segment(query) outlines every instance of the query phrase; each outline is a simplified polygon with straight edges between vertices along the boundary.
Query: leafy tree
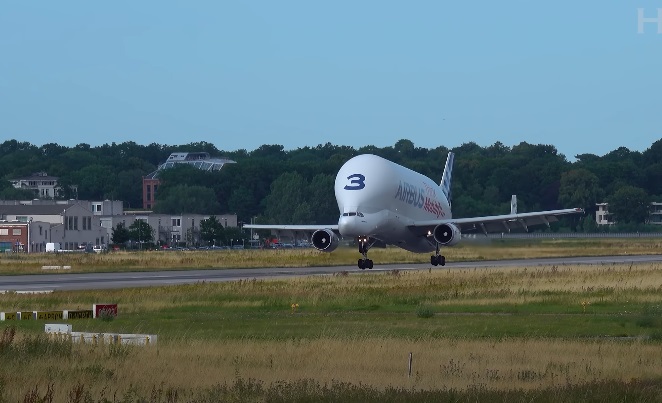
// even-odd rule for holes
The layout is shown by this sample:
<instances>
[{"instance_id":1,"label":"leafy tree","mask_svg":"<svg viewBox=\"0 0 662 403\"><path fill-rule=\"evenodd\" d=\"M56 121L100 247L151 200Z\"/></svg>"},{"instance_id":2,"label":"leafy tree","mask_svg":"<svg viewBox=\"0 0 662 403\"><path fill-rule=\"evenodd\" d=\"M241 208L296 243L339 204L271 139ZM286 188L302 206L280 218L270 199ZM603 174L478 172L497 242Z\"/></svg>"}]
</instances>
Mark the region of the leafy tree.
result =
<instances>
[{"instance_id":1,"label":"leafy tree","mask_svg":"<svg viewBox=\"0 0 662 403\"><path fill-rule=\"evenodd\" d=\"M146 221L142 220L135 220L128 229L129 235L129 240L136 242L143 243L152 243L154 240L154 230Z\"/></svg>"},{"instance_id":2,"label":"leafy tree","mask_svg":"<svg viewBox=\"0 0 662 403\"><path fill-rule=\"evenodd\" d=\"M218 244L222 242L225 238L225 230L222 223L218 220L216 216L211 216L207 219L201 220L200 225L200 238L208 244Z\"/></svg>"},{"instance_id":3,"label":"leafy tree","mask_svg":"<svg viewBox=\"0 0 662 403\"><path fill-rule=\"evenodd\" d=\"M74 199L78 199L77 186L74 182L70 175L66 177L60 177L58 181L58 186L56 189L56 198L64 200Z\"/></svg>"},{"instance_id":4,"label":"leafy tree","mask_svg":"<svg viewBox=\"0 0 662 403\"><path fill-rule=\"evenodd\" d=\"M110 190L109 198L115 200L121 200L127 202L129 206L142 206L142 178L145 174L145 172L139 169L132 169L124 170L118 173L116 186Z\"/></svg>"},{"instance_id":5,"label":"leafy tree","mask_svg":"<svg viewBox=\"0 0 662 403\"><path fill-rule=\"evenodd\" d=\"M78 184L78 194L80 198L91 200L102 200L110 197L107 197L116 186L116 176L108 174L111 168L109 167L97 164L92 164L94 165L87 166L79 170L75 178Z\"/></svg>"},{"instance_id":6,"label":"leafy tree","mask_svg":"<svg viewBox=\"0 0 662 403\"><path fill-rule=\"evenodd\" d=\"M561 182L559 192L559 203L566 208L575 207L580 207L589 210L595 210L595 205L603 195L598 183L598 177L588 170L580 168L571 170L566 172L561 175Z\"/></svg>"},{"instance_id":7,"label":"leafy tree","mask_svg":"<svg viewBox=\"0 0 662 403\"><path fill-rule=\"evenodd\" d=\"M200 170L187 164L176 164L176 166L159 171L159 178L161 182L160 192L165 189L184 184L213 188L214 184L217 179L217 173Z\"/></svg>"},{"instance_id":8,"label":"leafy tree","mask_svg":"<svg viewBox=\"0 0 662 403\"><path fill-rule=\"evenodd\" d=\"M581 220L582 229L586 230L585 224L588 218L593 217L596 207L596 203L599 201L603 194L602 190L599 186L598 177L591 172L582 168L566 171L561 175L561 179L559 193L559 202L562 207L571 208L576 207L583 208L586 212L586 216L582 217L574 216L569 218L573 224L573 229L577 220ZM596 225L593 218L593 223L588 225L592 226Z\"/></svg>"},{"instance_id":9,"label":"leafy tree","mask_svg":"<svg viewBox=\"0 0 662 403\"><path fill-rule=\"evenodd\" d=\"M64 165L71 171L78 171L86 167L94 165L98 163L98 160L94 154L92 150L71 149L61 154L59 157L58 157Z\"/></svg>"},{"instance_id":10,"label":"leafy tree","mask_svg":"<svg viewBox=\"0 0 662 403\"><path fill-rule=\"evenodd\" d=\"M128 230L123 223L119 223L114 227L112 229L111 240L113 244L121 245L125 243L130 240L130 234Z\"/></svg>"},{"instance_id":11,"label":"leafy tree","mask_svg":"<svg viewBox=\"0 0 662 403\"><path fill-rule=\"evenodd\" d=\"M591 233L599 231L598 230L598 226L595 220L595 215L593 214L587 214L585 218L583 220L583 231L587 233Z\"/></svg>"},{"instance_id":12,"label":"leafy tree","mask_svg":"<svg viewBox=\"0 0 662 403\"><path fill-rule=\"evenodd\" d=\"M238 217L246 218L251 216L256 212L255 209L256 204L252 193L246 185L239 185L239 187L232 191L227 201L227 211L236 213Z\"/></svg>"},{"instance_id":13,"label":"leafy tree","mask_svg":"<svg viewBox=\"0 0 662 403\"><path fill-rule=\"evenodd\" d=\"M212 189L200 186L177 185L167 189L167 191L161 188L157 194L157 201L154 208L154 212L158 213L175 214L185 213L200 214L216 214L220 212L220 206Z\"/></svg>"},{"instance_id":14,"label":"leafy tree","mask_svg":"<svg viewBox=\"0 0 662 403\"><path fill-rule=\"evenodd\" d=\"M313 223L313 213L311 207L307 201L303 201L295 207L292 213L292 222L299 223Z\"/></svg>"},{"instance_id":15,"label":"leafy tree","mask_svg":"<svg viewBox=\"0 0 662 403\"><path fill-rule=\"evenodd\" d=\"M279 176L271 185L271 193L264 200L265 216L273 222L283 224L294 224L293 217L293 212L304 200L304 193L308 185L302 175L296 172L288 172Z\"/></svg>"},{"instance_id":16,"label":"leafy tree","mask_svg":"<svg viewBox=\"0 0 662 403\"><path fill-rule=\"evenodd\" d=\"M286 154L282 145L265 145L267 144L261 146L257 149L250 153L251 157L263 158L281 160L286 160Z\"/></svg>"},{"instance_id":17,"label":"leafy tree","mask_svg":"<svg viewBox=\"0 0 662 403\"><path fill-rule=\"evenodd\" d=\"M648 219L650 210L650 199L647 193L643 189L632 186L623 186L614 193L609 199L609 211L613 216L615 221L620 224L642 224Z\"/></svg>"},{"instance_id":18,"label":"leafy tree","mask_svg":"<svg viewBox=\"0 0 662 403\"><path fill-rule=\"evenodd\" d=\"M235 245L240 244L245 245L248 241L248 235L243 232L240 228L234 227L229 227L224 229L224 242L228 245Z\"/></svg>"},{"instance_id":19,"label":"leafy tree","mask_svg":"<svg viewBox=\"0 0 662 403\"><path fill-rule=\"evenodd\" d=\"M311 211L311 224L331 224L336 223L340 214L334 192L334 186L335 180L334 176L325 174L318 174L313 177L308 186L307 196L309 200L308 204Z\"/></svg>"},{"instance_id":20,"label":"leafy tree","mask_svg":"<svg viewBox=\"0 0 662 403\"><path fill-rule=\"evenodd\" d=\"M31 200L36 196L32 190L24 189L20 189L14 188L11 182L4 180L0 180L0 199L9 200Z\"/></svg>"},{"instance_id":21,"label":"leafy tree","mask_svg":"<svg viewBox=\"0 0 662 403\"><path fill-rule=\"evenodd\" d=\"M415 147L413 141L406 139L402 139L397 141L394 147L395 151L403 158L410 158L414 156Z\"/></svg>"},{"instance_id":22,"label":"leafy tree","mask_svg":"<svg viewBox=\"0 0 662 403\"><path fill-rule=\"evenodd\" d=\"M220 151L212 143L198 142L180 145L164 145L153 143L145 146L130 142L105 144L97 147L83 143L70 148L51 143L40 146L14 140L0 141L0 171L4 180L43 171L58 178L64 191L59 198L107 198L124 200L134 206L141 205L142 177L153 170L174 151L205 151L214 156L223 155L238 162L225 166L220 172L204 172L184 164L160 173L161 183L156 211L177 213L197 211L204 214L237 213L240 220L249 221L251 217L260 216L263 223L299 223L305 218L312 224L335 223L338 213L333 188L335 175L342 164L359 153L370 153L392 160L438 181L449 149L445 146L429 149L416 147L411 140L403 139L388 147L364 146L359 149L328 143L286 151L282 145L264 145L255 150ZM580 154L572 164L551 145L522 143L510 148L498 142L486 148L469 142L453 149L456 154L453 189L453 212L455 217L500 214L508 211L508 202L512 194L517 194L521 211L567 207L583 207L591 215L594 202L606 201L602 195L614 195L624 186L634 186L657 198L662 197L662 139L655 142L643 153L621 147L605 155ZM0 198L23 199L35 197L6 186L0 186ZM207 189L200 192L182 189L183 185ZM593 226L588 217L582 224L584 231ZM76 185L79 193L72 190Z\"/></svg>"}]
</instances>

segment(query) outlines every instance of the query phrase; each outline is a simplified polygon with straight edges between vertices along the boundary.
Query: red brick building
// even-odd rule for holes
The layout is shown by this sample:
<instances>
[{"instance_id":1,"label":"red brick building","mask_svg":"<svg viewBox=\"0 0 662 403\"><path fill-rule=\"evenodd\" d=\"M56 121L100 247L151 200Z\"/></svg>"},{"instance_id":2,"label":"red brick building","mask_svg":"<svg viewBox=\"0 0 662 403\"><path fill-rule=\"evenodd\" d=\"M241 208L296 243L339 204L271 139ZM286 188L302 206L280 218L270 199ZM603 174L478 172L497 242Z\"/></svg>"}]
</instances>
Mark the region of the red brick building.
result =
<instances>
[{"instance_id":1,"label":"red brick building","mask_svg":"<svg viewBox=\"0 0 662 403\"><path fill-rule=\"evenodd\" d=\"M27 252L27 245L29 245L29 224L21 222L0 222L0 253L9 250L15 252Z\"/></svg>"},{"instance_id":2,"label":"red brick building","mask_svg":"<svg viewBox=\"0 0 662 403\"><path fill-rule=\"evenodd\" d=\"M143 209L150 210L153 208L155 201L155 196L159 186L160 182L158 178L148 176L143 178L143 193L142 197L143 203Z\"/></svg>"}]
</instances>

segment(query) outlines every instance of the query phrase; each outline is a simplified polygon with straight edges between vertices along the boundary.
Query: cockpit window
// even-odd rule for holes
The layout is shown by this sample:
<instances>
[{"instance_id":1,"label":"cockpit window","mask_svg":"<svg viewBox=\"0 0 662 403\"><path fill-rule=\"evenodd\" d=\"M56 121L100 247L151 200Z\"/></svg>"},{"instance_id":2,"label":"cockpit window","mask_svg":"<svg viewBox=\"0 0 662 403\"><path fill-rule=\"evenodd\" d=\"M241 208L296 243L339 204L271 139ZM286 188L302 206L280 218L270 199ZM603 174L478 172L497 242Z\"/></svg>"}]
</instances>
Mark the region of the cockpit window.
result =
<instances>
[{"instance_id":1,"label":"cockpit window","mask_svg":"<svg viewBox=\"0 0 662 403\"><path fill-rule=\"evenodd\" d=\"M353 216L364 217L363 213L359 212L350 212L346 213L343 213L342 216L344 217Z\"/></svg>"}]
</instances>

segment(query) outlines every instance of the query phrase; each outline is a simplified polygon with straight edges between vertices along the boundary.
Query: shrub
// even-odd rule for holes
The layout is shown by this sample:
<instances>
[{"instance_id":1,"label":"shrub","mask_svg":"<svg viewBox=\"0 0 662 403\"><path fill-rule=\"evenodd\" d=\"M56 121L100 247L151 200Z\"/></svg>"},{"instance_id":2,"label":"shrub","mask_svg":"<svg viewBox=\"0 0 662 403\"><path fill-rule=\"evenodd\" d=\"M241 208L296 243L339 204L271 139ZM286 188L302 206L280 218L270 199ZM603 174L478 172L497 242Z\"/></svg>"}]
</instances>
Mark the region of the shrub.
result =
<instances>
[{"instance_id":1,"label":"shrub","mask_svg":"<svg viewBox=\"0 0 662 403\"><path fill-rule=\"evenodd\" d=\"M434 316L434 312L433 311L430 307L426 306L419 306L416 312L417 317L422 318L430 318Z\"/></svg>"},{"instance_id":2,"label":"shrub","mask_svg":"<svg viewBox=\"0 0 662 403\"><path fill-rule=\"evenodd\" d=\"M112 321L115 317L115 315L113 311L108 309L103 309L99 311L99 317L102 321L107 322L108 322Z\"/></svg>"},{"instance_id":3,"label":"shrub","mask_svg":"<svg viewBox=\"0 0 662 403\"><path fill-rule=\"evenodd\" d=\"M16 331L14 326L10 326L6 328L3 331L2 335L0 337L0 353L1 353L6 350L9 349L14 339Z\"/></svg>"}]
</instances>

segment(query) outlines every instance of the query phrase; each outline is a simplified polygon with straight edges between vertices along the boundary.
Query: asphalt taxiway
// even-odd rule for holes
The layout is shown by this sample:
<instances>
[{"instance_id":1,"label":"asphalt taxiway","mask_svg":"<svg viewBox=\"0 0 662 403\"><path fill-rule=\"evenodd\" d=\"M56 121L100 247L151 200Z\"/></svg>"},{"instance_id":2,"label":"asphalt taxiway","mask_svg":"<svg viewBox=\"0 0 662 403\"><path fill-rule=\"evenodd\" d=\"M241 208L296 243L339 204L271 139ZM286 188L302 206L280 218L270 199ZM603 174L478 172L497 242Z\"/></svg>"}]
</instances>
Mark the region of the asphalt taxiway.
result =
<instances>
[{"instance_id":1,"label":"asphalt taxiway","mask_svg":"<svg viewBox=\"0 0 662 403\"><path fill-rule=\"evenodd\" d=\"M57 290L80 290L162 286L169 285L261 279L267 279L314 275L328 275L345 271L352 273L359 272L379 272L395 270L419 270L423 269L444 270L496 267L528 267L545 265L608 264L631 263L636 264L662 262L662 255L621 255L622 256L574 257L465 262L451 262L443 267L433 267L428 264L398 264L376 265L374 269L363 271L354 266L287 268L217 269L166 270L162 271L106 273L62 273L0 276L0 292L14 291L19 292L49 292Z\"/></svg>"}]
</instances>

